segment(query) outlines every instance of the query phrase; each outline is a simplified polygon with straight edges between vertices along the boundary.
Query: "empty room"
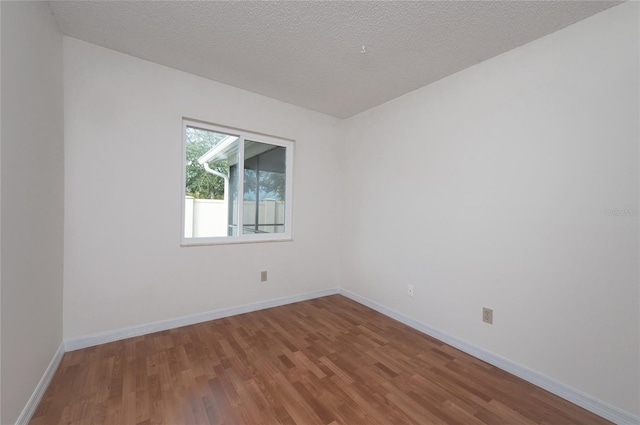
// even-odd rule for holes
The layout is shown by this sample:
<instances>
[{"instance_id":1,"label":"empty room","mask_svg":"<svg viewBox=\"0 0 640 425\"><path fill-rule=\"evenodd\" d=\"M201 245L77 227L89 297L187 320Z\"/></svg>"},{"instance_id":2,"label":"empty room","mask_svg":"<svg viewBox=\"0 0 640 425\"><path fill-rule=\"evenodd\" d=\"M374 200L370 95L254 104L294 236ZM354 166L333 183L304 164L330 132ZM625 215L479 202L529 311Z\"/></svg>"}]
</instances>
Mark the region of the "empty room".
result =
<instances>
[{"instance_id":1,"label":"empty room","mask_svg":"<svg viewBox=\"0 0 640 425\"><path fill-rule=\"evenodd\" d=\"M489 425L640 424L640 3L633 1L0 1L0 424L5 425L214 425Z\"/></svg>"}]
</instances>

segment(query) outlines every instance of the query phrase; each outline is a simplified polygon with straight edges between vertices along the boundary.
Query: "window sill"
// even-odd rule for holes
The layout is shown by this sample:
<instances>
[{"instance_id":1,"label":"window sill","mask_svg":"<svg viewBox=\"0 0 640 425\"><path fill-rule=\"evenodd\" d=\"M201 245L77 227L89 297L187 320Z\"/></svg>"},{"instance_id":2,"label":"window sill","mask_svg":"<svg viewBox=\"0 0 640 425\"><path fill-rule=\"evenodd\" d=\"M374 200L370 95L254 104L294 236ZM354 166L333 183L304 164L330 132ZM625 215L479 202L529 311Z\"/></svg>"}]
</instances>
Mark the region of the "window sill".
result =
<instances>
[{"instance_id":1,"label":"window sill","mask_svg":"<svg viewBox=\"0 0 640 425\"><path fill-rule=\"evenodd\" d=\"M293 238L289 236L285 238L272 239L274 238L266 239L244 239L238 238L218 239L206 239L194 241L188 240L184 240L180 243L180 247L191 247L206 246L225 245L248 244L255 244L281 242L293 242Z\"/></svg>"}]
</instances>

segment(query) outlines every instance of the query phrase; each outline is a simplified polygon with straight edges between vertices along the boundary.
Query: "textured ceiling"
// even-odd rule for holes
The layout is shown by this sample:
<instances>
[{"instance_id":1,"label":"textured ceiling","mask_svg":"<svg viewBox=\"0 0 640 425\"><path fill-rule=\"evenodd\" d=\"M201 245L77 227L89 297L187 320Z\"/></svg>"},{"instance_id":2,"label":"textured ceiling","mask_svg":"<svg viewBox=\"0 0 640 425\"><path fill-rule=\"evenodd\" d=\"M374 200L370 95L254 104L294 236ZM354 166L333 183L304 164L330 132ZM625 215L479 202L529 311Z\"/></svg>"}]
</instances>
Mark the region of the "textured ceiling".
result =
<instances>
[{"instance_id":1,"label":"textured ceiling","mask_svg":"<svg viewBox=\"0 0 640 425\"><path fill-rule=\"evenodd\" d=\"M353 115L564 27L617 4L606 1L536 1L348 2L334 1L282 2L78 1L51 1L51 8L62 32L69 36L177 69L341 118ZM364 44L367 53L360 53Z\"/></svg>"}]
</instances>

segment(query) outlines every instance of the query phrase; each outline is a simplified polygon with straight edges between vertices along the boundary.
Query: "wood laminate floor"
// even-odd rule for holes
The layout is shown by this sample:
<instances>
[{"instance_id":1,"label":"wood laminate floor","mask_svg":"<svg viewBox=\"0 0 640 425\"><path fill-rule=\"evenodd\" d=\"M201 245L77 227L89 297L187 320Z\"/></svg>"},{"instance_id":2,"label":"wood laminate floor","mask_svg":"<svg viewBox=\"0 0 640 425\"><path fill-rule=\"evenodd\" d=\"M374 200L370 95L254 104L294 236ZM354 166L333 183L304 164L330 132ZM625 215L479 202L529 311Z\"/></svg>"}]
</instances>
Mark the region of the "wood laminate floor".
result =
<instances>
[{"instance_id":1,"label":"wood laminate floor","mask_svg":"<svg viewBox=\"0 0 640 425\"><path fill-rule=\"evenodd\" d=\"M66 353L30 424L35 425L75 424L142 425L163 424L170 425L203 424L246 425L271 424L296 425L456 424L461 425L516 424L605 424L609 422L516 377L339 295L313 300L207 322Z\"/></svg>"}]
</instances>

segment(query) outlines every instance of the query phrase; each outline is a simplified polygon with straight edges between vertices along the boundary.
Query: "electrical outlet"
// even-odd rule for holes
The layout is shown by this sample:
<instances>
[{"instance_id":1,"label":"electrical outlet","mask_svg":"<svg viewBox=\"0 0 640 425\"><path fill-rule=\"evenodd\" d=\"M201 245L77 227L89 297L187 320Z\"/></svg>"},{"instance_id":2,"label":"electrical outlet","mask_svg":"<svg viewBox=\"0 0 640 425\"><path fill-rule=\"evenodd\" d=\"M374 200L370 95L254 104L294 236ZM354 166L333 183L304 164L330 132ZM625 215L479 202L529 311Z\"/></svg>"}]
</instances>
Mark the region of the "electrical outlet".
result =
<instances>
[{"instance_id":1,"label":"electrical outlet","mask_svg":"<svg viewBox=\"0 0 640 425\"><path fill-rule=\"evenodd\" d=\"M261 271L261 282L267 282L267 271Z\"/></svg>"},{"instance_id":2,"label":"electrical outlet","mask_svg":"<svg viewBox=\"0 0 640 425\"><path fill-rule=\"evenodd\" d=\"M482 318L483 322L490 324L493 324L493 310L485 307L483 307L483 314Z\"/></svg>"},{"instance_id":3,"label":"electrical outlet","mask_svg":"<svg viewBox=\"0 0 640 425\"><path fill-rule=\"evenodd\" d=\"M407 296L412 297L413 297L414 293L414 285L410 284L408 284L407 291Z\"/></svg>"}]
</instances>

